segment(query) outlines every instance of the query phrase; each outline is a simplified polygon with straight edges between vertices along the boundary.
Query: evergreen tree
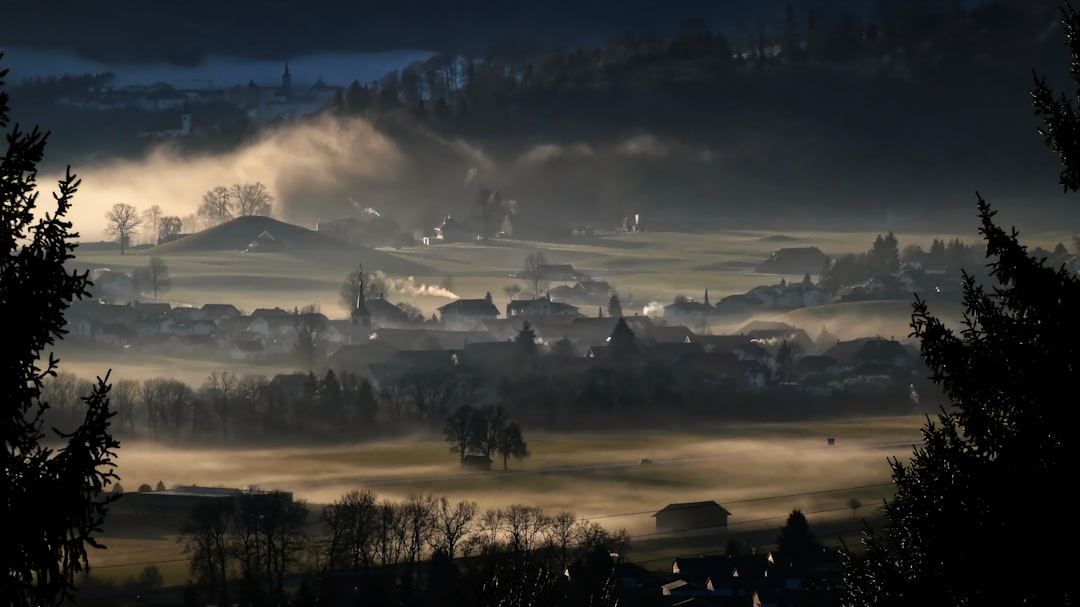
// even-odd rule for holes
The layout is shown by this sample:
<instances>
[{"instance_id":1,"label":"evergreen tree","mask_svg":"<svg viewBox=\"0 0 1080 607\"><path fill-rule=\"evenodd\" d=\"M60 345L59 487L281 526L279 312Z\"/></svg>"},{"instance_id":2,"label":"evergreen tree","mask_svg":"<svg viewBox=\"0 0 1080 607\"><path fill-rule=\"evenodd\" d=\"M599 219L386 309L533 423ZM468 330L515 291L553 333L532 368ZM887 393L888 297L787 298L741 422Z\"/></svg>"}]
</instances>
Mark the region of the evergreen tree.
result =
<instances>
[{"instance_id":1,"label":"evergreen tree","mask_svg":"<svg viewBox=\"0 0 1080 607\"><path fill-rule=\"evenodd\" d=\"M823 547L810 528L809 523L804 514L798 508L791 512L785 524L780 530L777 540L777 549L780 556L786 563L798 566L807 566L813 563L820 555Z\"/></svg>"},{"instance_id":2,"label":"evergreen tree","mask_svg":"<svg viewBox=\"0 0 1080 607\"><path fill-rule=\"evenodd\" d=\"M965 314L963 330L958 334L932 315L924 301L916 299L912 325L933 380L942 386L950 404L922 429L924 439L909 462L891 461L896 494L883 508L888 524L879 531L868 530L863 536L864 554L845 553L844 605L974 605L1069 604L1074 595L1070 559L1040 557L1032 551L1030 520L1070 521L1066 499L1031 499L1072 475L1076 431L1067 397L1078 378L1080 319L1080 279L1030 256L1014 230L1007 232L993 222L995 214L980 195L978 209L991 278L998 284L989 291L965 273L963 283ZM1080 119L1066 96L1059 103L1040 80L1033 95L1037 112L1043 116L1047 143L1062 160L1061 185L1075 191L1080 183ZM1080 86L1080 23L1070 6L1063 10L1066 37L1073 56L1073 81ZM1073 545L1076 532L1069 527L1063 543Z\"/></svg>"},{"instance_id":3,"label":"evergreen tree","mask_svg":"<svg viewBox=\"0 0 1080 607\"><path fill-rule=\"evenodd\" d=\"M624 317L620 317L616 323L612 333L609 338L608 344L613 358L620 361L625 361L635 356L637 352L636 336L632 330L628 325Z\"/></svg>"},{"instance_id":4,"label":"evergreen tree","mask_svg":"<svg viewBox=\"0 0 1080 607\"><path fill-rule=\"evenodd\" d=\"M524 321L522 328L514 339L520 354L526 357L534 357L537 353L536 334L528 321Z\"/></svg>"},{"instance_id":5,"label":"evergreen tree","mask_svg":"<svg viewBox=\"0 0 1080 607\"><path fill-rule=\"evenodd\" d=\"M608 306L608 316L615 318L623 317L622 305L617 293L612 293L609 299Z\"/></svg>"},{"instance_id":6,"label":"evergreen tree","mask_svg":"<svg viewBox=\"0 0 1080 607\"><path fill-rule=\"evenodd\" d=\"M100 532L108 504L119 496L107 491L117 476L113 473L115 452L120 445L110 434L108 373L85 395L83 417L79 427L51 435L45 431L49 404L42 400L43 381L57 373L58 361L48 349L65 333L65 311L73 300L89 296L87 273L67 270L78 236L67 216L80 181L70 172L60 181L53 208L38 212L37 167L42 160L48 136L35 129L28 133L16 127L7 133L7 151L0 158L0 244L5 256L0 264L0 308L5 318L15 319L6 332L2 357L3 414L0 429L4 445L2 452L4 473L0 480L7 524L0 554L7 574L0 584L0 596L11 606L51 606L70 601L75 590L76 576L87 569L87 547L100 548L93 535ZM9 96L3 88L7 70L0 71L0 128L8 130Z\"/></svg>"}]
</instances>

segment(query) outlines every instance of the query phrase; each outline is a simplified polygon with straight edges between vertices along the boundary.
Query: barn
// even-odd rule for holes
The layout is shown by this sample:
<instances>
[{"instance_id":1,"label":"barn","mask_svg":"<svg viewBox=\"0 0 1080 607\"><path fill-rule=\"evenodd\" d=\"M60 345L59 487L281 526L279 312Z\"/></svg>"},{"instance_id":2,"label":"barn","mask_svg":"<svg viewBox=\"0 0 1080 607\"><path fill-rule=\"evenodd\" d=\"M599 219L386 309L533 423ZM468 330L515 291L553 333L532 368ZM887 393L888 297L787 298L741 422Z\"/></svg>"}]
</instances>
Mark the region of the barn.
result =
<instances>
[{"instance_id":1,"label":"barn","mask_svg":"<svg viewBox=\"0 0 1080 607\"><path fill-rule=\"evenodd\" d=\"M727 529L727 520L731 513L714 501L701 501L699 502L677 503L669 504L652 516L656 519L656 533L665 533Z\"/></svg>"}]
</instances>

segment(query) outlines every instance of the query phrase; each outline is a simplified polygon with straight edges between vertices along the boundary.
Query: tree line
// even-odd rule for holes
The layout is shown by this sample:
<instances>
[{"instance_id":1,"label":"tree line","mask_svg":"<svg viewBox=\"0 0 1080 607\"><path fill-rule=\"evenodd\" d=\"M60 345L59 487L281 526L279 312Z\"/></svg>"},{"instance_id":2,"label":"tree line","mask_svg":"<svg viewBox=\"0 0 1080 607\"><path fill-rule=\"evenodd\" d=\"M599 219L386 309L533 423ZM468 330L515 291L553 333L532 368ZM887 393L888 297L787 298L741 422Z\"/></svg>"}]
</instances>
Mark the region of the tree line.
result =
<instances>
[{"instance_id":1,"label":"tree line","mask_svg":"<svg viewBox=\"0 0 1080 607\"><path fill-rule=\"evenodd\" d=\"M1007 26L1039 27L1013 6L995 2L968 10L959 3L946 7L925 2L881 2L873 16L860 15L852 6L809 3L799 7L789 2L782 11L762 13L753 21L741 21L724 32L713 30L700 18L685 18L670 36L648 31L630 31L612 35L600 43L577 41L547 43L511 38L500 39L481 51L451 48L400 69L394 69L367 85L355 80L336 101L335 110L352 114L405 110L417 118L461 126L504 126L521 121L533 106L525 99L542 97L548 102L556 101L549 93L560 91L613 90L672 87L672 74L700 83L734 82L729 76L743 65L758 71L770 66L834 64L845 65L888 56L903 48L910 59L931 61L930 53L946 48L955 54L999 53L1008 56L1022 49L1023 39L1000 31ZM975 31L1001 32L990 45Z\"/></svg>"},{"instance_id":2,"label":"tree line","mask_svg":"<svg viewBox=\"0 0 1080 607\"><path fill-rule=\"evenodd\" d=\"M359 574L354 596L378 605L392 597L385 596L388 586L399 587L402 598L451 590L462 597L462 604L494 604L487 601L494 592L518 605L524 596L567 597L560 585L564 570L574 564L588 568L583 596L597 596L608 588L615 560L629 548L630 537L624 529L610 532L597 523L563 510L551 516L536 506L516 505L479 511L476 501L453 501L430 494L413 494L396 501L365 490L351 490L313 516L306 504L279 492L247 492L233 500L216 500L196 507L183 525L179 539L190 559L190 572L202 599L221 605L256 605L276 601L284 605L287 575L308 573L293 599L294 604L314 597L311 576L340 570Z\"/></svg>"}]
</instances>

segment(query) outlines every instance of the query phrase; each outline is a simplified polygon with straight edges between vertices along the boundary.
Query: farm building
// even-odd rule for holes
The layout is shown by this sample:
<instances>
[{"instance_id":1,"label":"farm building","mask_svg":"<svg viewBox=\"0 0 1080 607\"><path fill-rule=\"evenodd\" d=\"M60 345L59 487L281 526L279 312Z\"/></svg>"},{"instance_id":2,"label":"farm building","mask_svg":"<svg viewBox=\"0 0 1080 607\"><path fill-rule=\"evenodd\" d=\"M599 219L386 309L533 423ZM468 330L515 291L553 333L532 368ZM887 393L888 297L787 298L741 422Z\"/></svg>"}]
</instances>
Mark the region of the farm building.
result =
<instances>
[{"instance_id":1,"label":"farm building","mask_svg":"<svg viewBox=\"0 0 1080 607\"><path fill-rule=\"evenodd\" d=\"M490 459L482 455L467 455L462 459L461 464L462 468L475 471L490 471L493 463Z\"/></svg>"},{"instance_id":2,"label":"farm building","mask_svg":"<svg viewBox=\"0 0 1080 607\"><path fill-rule=\"evenodd\" d=\"M150 491L143 491L132 493L125 493L117 502L117 509L137 514L171 517L187 517L193 509L204 504L220 500L233 502L242 496L261 492L231 488L190 486L179 486L170 490ZM291 493L281 492L276 494L291 502L293 498Z\"/></svg>"},{"instance_id":3,"label":"farm building","mask_svg":"<svg viewBox=\"0 0 1080 607\"><path fill-rule=\"evenodd\" d=\"M702 501L700 502L678 503L669 504L652 516L656 519L656 533L664 533L726 529L727 520L731 513L714 501Z\"/></svg>"}]
</instances>

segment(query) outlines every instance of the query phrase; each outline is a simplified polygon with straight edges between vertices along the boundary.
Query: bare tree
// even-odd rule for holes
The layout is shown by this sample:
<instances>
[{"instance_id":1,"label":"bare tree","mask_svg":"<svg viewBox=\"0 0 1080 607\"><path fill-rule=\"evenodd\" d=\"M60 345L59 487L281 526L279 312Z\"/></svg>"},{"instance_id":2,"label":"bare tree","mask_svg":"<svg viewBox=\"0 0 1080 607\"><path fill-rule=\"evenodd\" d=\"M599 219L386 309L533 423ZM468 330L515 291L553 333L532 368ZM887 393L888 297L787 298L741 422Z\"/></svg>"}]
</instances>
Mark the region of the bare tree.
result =
<instances>
[{"instance_id":1,"label":"bare tree","mask_svg":"<svg viewBox=\"0 0 1080 607\"><path fill-rule=\"evenodd\" d=\"M233 212L236 217L251 216L269 216L274 199L265 185L260 182L255 183L235 184L229 187L227 191L229 196Z\"/></svg>"},{"instance_id":2,"label":"bare tree","mask_svg":"<svg viewBox=\"0 0 1080 607\"><path fill-rule=\"evenodd\" d=\"M332 504L324 508L322 518L328 529L329 535L328 555L330 567L358 569L374 566L376 546L375 542L376 520L379 515L379 508L374 493L366 489L361 491L354 490L345 494Z\"/></svg>"},{"instance_id":3,"label":"bare tree","mask_svg":"<svg viewBox=\"0 0 1080 607\"><path fill-rule=\"evenodd\" d=\"M138 381L127 379L115 381L110 392L110 403L117 414L117 426L131 433L135 432L136 409L140 385Z\"/></svg>"},{"instance_id":4,"label":"bare tree","mask_svg":"<svg viewBox=\"0 0 1080 607\"><path fill-rule=\"evenodd\" d=\"M421 495L412 494L406 497L401 506L401 513L406 531L406 554L409 563L414 565L420 561L424 547L429 545L434 532L435 522L436 501L431 494Z\"/></svg>"},{"instance_id":5,"label":"bare tree","mask_svg":"<svg viewBox=\"0 0 1080 607\"><path fill-rule=\"evenodd\" d=\"M136 283L143 289L152 293L154 299L157 300L160 294L171 289L171 279L169 273L169 268L162 258L155 256L150 258L147 266L137 273L136 278Z\"/></svg>"},{"instance_id":6,"label":"bare tree","mask_svg":"<svg viewBox=\"0 0 1080 607\"><path fill-rule=\"evenodd\" d=\"M202 588L206 597L213 597L218 605L228 605L232 603L227 594L228 573L232 553L228 538L232 514L232 502L227 500L210 500L193 508L188 519L184 524L177 541L183 545L183 553L190 558L190 570L196 581Z\"/></svg>"},{"instance_id":7,"label":"bare tree","mask_svg":"<svg viewBox=\"0 0 1080 607\"><path fill-rule=\"evenodd\" d=\"M444 431L445 440L450 444L450 451L459 454L461 463L472 448L476 445L484 434L486 426L476 410L471 405L462 405L456 409L446 420Z\"/></svg>"},{"instance_id":8,"label":"bare tree","mask_svg":"<svg viewBox=\"0 0 1080 607\"><path fill-rule=\"evenodd\" d=\"M496 431L495 449L501 455L503 462L504 470L508 470L508 460L512 457L517 460L524 459L530 455L527 445L523 437L519 424L512 421L505 424Z\"/></svg>"},{"instance_id":9,"label":"bare tree","mask_svg":"<svg viewBox=\"0 0 1080 607\"><path fill-rule=\"evenodd\" d=\"M470 533L477 511L477 502L461 501L452 505L444 495L436 504L434 510L434 530L432 535L431 544L433 550L441 551L451 560L455 558L458 545Z\"/></svg>"},{"instance_id":10,"label":"bare tree","mask_svg":"<svg viewBox=\"0 0 1080 607\"><path fill-rule=\"evenodd\" d=\"M544 271L547 264L546 258L542 252L537 251L526 256L523 267L522 273L522 277L527 283L534 298L538 298L546 291L548 284Z\"/></svg>"},{"instance_id":11,"label":"bare tree","mask_svg":"<svg viewBox=\"0 0 1080 607\"><path fill-rule=\"evenodd\" d=\"M228 438L228 430L233 425L232 412L233 406L238 394L239 380L238 375L229 371L225 370L212 372L205 380L202 389L204 396L209 402L217 415L222 430L223 438Z\"/></svg>"},{"instance_id":12,"label":"bare tree","mask_svg":"<svg viewBox=\"0 0 1080 607\"><path fill-rule=\"evenodd\" d=\"M550 547L557 553L559 560L559 569L564 571L569 563L570 551L576 540L576 531L578 520L575 514L571 512L562 511L549 518L548 523L545 529L546 539Z\"/></svg>"},{"instance_id":13,"label":"bare tree","mask_svg":"<svg viewBox=\"0 0 1080 607\"><path fill-rule=\"evenodd\" d=\"M482 420L481 424L482 434L476 439L476 449L485 457L490 459L497 449L499 436L508 421L504 408L500 405L486 405L479 410L479 414Z\"/></svg>"},{"instance_id":14,"label":"bare tree","mask_svg":"<svg viewBox=\"0 0 1080 607\"><path fill-rule=\"evenodd\" d=\"M385 299L387 292L386 281L379 275L375 273L364 273L361 266L347 274L340 289L340 301L343 307L350 311L354 309L361 291L361 280L365 300L378 299Z\"/></svg>"},{"instance_id":15,"label":"bare tree","mask_svg":"<svg viewBox=\"0 0 1080 607\"><path fill-rule=\"evenodd\" d=\"M157 231L157 242L160 243L173 235L180 234L183 230L183 220L177 216L162 216L159 221Z\"/></svg>"},{"instance_id":16,"label":"bare tree","mask_svg":"<svg viewBox=\"0 0 1080 607\"><path fill-rule=\"evenodd\" d=\"M153 205L144 211L142 216L143 222L149 230L151 239L153 240L153 244L157 244L157 240L159 235L159 229L160 221L163 215L161 207L157 205Z\"/></svg>"},{"instance_id":17,"label":"bare tree","mask_svg":"<svg viewBox=\"0 0 1080 607\"><path fill-rule=\"evenodd\" d=\"M321 313L318 304L311 304L294 311L293 315L295 334L295 340L293 349L301 363L309 370L314 368L321 363L325 353L325 349L330 327L328 319Z\"/></svg>"},{"instance_id":18,"label":"bare tree","mask_svg":"<svg viewBox=\"0 0 1080 607\"><path fill-rule=\"evenodd\" d=\"M134 206L123 203L116 203L105 215L107 223L106 230L107 235L117 240L120 248L120 253L124 254L126 248L129 244L131 237L142 223L142 218Z\"/></svg>"},{"instance_id":19,"label":"bare tree","mask_svg":"<svg viewBox=\"0 0 1080 607\"><path fill-rule=\"evenodd\" d=\"M533 551L542 537L542 533L547 525L547 519L541 508L535 506L511 505L505 511L504 517L509 546L511 553L520 558Z\"/></svg>"},{"instance_id":20,"label":"bare tree","mask_svg":"<svg viewBox=\"0 0 1080 607\"><path fill-rule=\"evenodd\" d=\"M402 522L401 509L395 502L384 500L377 505L374 529L374 535L375 547L379 562L382 566L394 565L400 562L403 556L405 543Z\"/></svg>"},{"instance_id":21,"label":"bare tree","mask_svg":"<svg viewBox=\"0 0 1080 607\"><path fill-rule=\"evenodd\" d=\"M856 497L851 497L846 504L849 509L851 509L854 518L856 515L857 510L863 506L863 503Z\"/></svg>"},{"instance_id":22,"label":"bare tree","mask_svg":"<svg viewBox=\"0 0 1080 607\"><path fill-rule=\"evenodd\" d=\"M417 370L402 377L398 383L412 406L416 415L425 420L443 420L454 407L471 403L475 397L475 392L478 387L474 376L456 373L449 370Z\"/></svg>"},{"instance_id":23,"label":"bare tree","mask_svg":"<svg viewBox=\"0 0 1080 607\"><path fill-rule=\"evenodd\" d=\"M219 186L204 193L202 203L197 212L198 218L208 227L219 225L233 218L230 191L223 186Z\"/></svg>"},{"instance_id":24,"label":"bare tree","mask_svg":"<svg viewBox=\"0 0 1080 607\"><path fill-rule=\"evenodd\" d=\"M157 438L165 431L170 431L176 434L190 421L193 396L191 388L186 384L177 380L158 378L153 378L145 381L142 386L142 404L146 414L146 421L147 427L152 437Z\"/></svg>"}]
</instances>

